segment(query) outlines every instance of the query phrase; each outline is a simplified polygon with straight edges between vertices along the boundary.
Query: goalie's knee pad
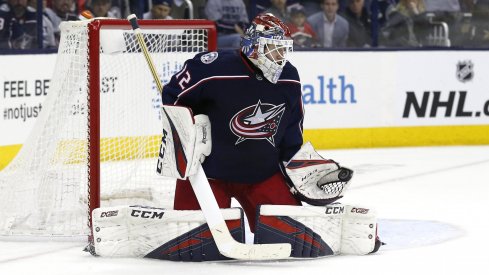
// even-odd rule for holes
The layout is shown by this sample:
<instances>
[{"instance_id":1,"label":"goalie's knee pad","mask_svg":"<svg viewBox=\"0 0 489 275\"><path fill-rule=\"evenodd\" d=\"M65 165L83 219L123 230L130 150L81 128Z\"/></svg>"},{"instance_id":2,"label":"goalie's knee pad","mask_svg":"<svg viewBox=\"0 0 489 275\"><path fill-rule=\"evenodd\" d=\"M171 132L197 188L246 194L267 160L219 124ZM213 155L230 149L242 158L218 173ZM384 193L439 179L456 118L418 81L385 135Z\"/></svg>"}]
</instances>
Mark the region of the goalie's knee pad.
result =
<instances>
[{"instance_id":1,"label":"goalie's knee pad","mask_svg":"<svg viewBox=\"0 0 489 275\"><path fill-rule=\"evenodd\" d=\"M136 206L119 206L95 209L92 214L94 243L95 253L100 256L117 257L142 257L178 261L212 261L229 259L220 254L201 210L169 210ZM222 214L233 237L240 242L244 242L244 227L243 214L241 208L221 209Z\"/></svg>"},{"instance_id":2,"label":"goalie's knee pad","mask_svg":"<svg viewBox=\"0 0 489 275\"><path fill-rule=\"evenodd\" d=\"M318 257L342 254L349 254L362 255L377 251L380 242L376 237L377 226L375 212L370 209L338 204L334 204L322 207L312 206L298 206L264 205L260 207L255 235L255 244L274 243L290 243L292 247L291 257Z\"/></svg>"}]
</instances>

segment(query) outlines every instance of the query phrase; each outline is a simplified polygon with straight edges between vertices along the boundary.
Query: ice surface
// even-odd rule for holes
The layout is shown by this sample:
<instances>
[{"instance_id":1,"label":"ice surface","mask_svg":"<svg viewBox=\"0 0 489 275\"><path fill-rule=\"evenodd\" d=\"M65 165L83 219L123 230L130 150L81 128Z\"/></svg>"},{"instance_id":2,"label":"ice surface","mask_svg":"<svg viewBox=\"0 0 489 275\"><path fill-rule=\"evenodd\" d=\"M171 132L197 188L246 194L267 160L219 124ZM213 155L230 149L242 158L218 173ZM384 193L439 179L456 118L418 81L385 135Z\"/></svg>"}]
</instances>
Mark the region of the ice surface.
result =
<instances>
[{"instance_id":1,"label":"ice surface","mask_svg":"<svg viewBox=\"0 0 489 275\"><path fill-rule=\"evenodd\" d=\"M489 181L489 146L458 146L451 147L394 148L382 149L330 150L320 152L327 158L331 158L354 170L355 174L351 188L341 202L368 206L377 209L379 220L379 236L388 244L376 254L365 256L340 256L321 259L262 262L184 263L142 259L119 259L94 257L82 251L84 242L52 242L0 240L0 275L32 274L41 275L115 274L120 275L138 274L145 275L180 274L247 275L270 274L319 275L360 274L364 275L393 274L435 274L439 275L482 274L489 272Z\"/></svg>"}]
</instances>

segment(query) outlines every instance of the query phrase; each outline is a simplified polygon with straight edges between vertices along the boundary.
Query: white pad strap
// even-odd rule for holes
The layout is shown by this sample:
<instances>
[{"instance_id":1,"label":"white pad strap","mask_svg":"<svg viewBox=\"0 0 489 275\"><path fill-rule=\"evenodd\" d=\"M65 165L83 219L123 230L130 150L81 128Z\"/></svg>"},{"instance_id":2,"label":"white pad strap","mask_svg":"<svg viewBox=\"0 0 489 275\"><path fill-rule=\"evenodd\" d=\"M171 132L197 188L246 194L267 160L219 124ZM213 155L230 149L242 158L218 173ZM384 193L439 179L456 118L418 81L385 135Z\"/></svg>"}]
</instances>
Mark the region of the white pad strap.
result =
<instances>
[{"instance_id":1,"label":"white pad strap","mask_svg":"<svg viewBox=\"0 0 489 275\"><path fill-rule=\"evenodd\" d=\"M196 139L195 142L194 157L191 168L192 171L191 176L197 172L197 168L198 164L203 163L205 159L205 157L210 155L212 147L211 130L211 124L208 116L203 114L194 116L195 124Z\"/></svg>"},{"instance_id":2,"label":"white pad strap","mask_svg":"<svg viewBox=\"0 0 489 275\"><path fill-rule=\"evenodd\" d=\"M185 211L169 210L139 206L119 206L115 207L97 208L92 213L93 232L95 252L98 256L115 257L144 257L184 261L221 260L225 258L219 254L206 223L203 213L199 210ZM240 241L244 241L244 227L242 210L238 208L220 210L233 236Z\"/></svg>"},{"instance_id":3,"label":"white pad strap","mask_svg":"<svg viewBox=\"0 0 489 275\"><path fill-rule=\"evenodd\" d=\"M363 255L374 251L377 237L377 225L376 212L372 209L348 205L345 205L345 213L343 217L342 229L341 246L340 254L346 254Z\"/></svg>"},{"instance_id":4,"label":"white pad strap","mask_svg":"<svg viewBox=\"0 0 489 275\"><path fill-rule=\"evenodd\" d=\"M157 166L157 173L163 176L182 179L186 179L187 177L196 173L200 163L204 161L205 157L209 155L211 151L211 129L209 118L205 115L198 115L193 117L191 110L189 108L178 106L168 106L166 105L162 107L162 114L163 130Z\"/></svg>"},{"instance_id":5,"label":"white pad strap","mask_svg":"<svg viewBox=\"0 0 489 275\"><path fill-rule=\"evenodd\" d=\"M317 257L344 254L364 255L373 252L375 247L377 226L375 212L371 209L339 204L334 204L326 206L296 206L274 205L261 205L259 217L255 234L255 243L266 243L287 242L292 245L292 257Z\"/></svg>"}]
</instances>

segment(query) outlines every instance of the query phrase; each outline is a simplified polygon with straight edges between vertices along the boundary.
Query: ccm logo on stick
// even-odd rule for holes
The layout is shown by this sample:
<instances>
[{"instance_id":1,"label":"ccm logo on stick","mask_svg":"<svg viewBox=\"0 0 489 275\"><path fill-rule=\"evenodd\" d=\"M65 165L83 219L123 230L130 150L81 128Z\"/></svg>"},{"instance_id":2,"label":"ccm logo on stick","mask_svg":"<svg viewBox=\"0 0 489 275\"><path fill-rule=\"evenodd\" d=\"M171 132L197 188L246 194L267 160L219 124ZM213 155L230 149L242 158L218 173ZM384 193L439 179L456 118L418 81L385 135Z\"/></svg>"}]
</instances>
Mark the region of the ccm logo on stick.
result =
<instances>
[{"instance_id":1,"label":"ccm logo on stick","mask_svg":"<svg viewBox=\"0 0 489 275\"><path fill-rule=\"evenodd\" d=\"M131 216L136 217L147 218L156 219L154 218L162 219L164 214L164 212L146 211L136 210L132 210L131 215Z\"/></svg>"}]
</instances>

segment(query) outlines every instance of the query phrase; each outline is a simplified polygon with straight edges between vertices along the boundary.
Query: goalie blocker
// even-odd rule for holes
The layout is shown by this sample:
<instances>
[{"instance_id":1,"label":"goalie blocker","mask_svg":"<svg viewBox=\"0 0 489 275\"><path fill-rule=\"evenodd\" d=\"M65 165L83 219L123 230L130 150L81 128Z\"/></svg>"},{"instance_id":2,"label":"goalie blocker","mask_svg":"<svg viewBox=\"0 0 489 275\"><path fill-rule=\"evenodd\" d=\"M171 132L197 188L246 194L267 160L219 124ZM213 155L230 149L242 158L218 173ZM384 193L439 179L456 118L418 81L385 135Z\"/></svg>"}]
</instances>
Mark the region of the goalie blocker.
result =
<instances>
[{"instance_id":1,"label":"goalie blocker","mask_svg":"<svg viewBox=\"0 0 489 275\"><path fill-rule=\"evenodd\" d=\"M139 206L120 206L95 209L92 213L95 251L97 255L109 257L141 257L177 261L207 261L230 260L220 255L201 210L169 210ZM376 220L375 213L372 209L340 204L327 206L295 206L263 205L260 209L254 244L290 243L292 247L291 258L312 258L345 254L363 255L377 251L382 243L376 237ZM244 242L244 231L243 211L237 207L232 209L221 209L221 212L232 235L236 241Z\"/></svg>"},{"instance_id":2,"label":"goalie blocker","mask_svg":"<svg viewBox=\"0 0 489 275\"><path fill-rule=\"evenodd\" d=\"M199 166L210 153L212 148L211 133L211 125L209 119L206 115L200 115L192 116L192 112L189 108L177 106L164 105L161 110L162 114L163 130L157 165L157 173L164 176L181 179L185 179L189 176L196 174Z\"/></svg>"}]
</instances>

